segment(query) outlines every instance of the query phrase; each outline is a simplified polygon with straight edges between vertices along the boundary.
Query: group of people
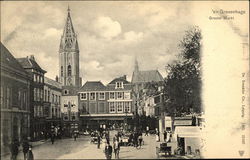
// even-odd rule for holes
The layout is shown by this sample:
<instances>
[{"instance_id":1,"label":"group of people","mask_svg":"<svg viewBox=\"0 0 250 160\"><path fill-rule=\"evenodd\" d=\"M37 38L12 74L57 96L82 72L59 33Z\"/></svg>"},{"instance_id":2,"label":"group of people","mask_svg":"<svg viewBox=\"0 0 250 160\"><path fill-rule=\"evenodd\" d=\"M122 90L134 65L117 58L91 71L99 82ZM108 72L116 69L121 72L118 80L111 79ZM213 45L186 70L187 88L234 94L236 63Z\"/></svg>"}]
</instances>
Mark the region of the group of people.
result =
<instances>
[{"instance_id":1,"label":"group of people","mask_svg":"<svg viewBox=\"0 0 250 160\"><path fill-rule=\"evenodd\" d=\"M113 136L113 148L110 144L110 141L104 141L105 146L104 151L106 158L107 159L111 159L112 157L112 153L114 150L115 158L115 159L119 159L119 155L120 149L121 139L119 138L121 138L119 134L116 134L114 138Z\"/></svg>"},{"instance_id":2,"label":"group of people","mask_svg":"<svg viewBox=\"0 0 250 160\"><path fill-rule=\"evenodd\" d=\"M131 147L131 145L138 148L141 148L143 139L142 137L142 133L140 130L139 132L135 131L130 134L128 142Z\"/></svg>"},{"instance_id":3,"label":"group of people","mask_svg":"<svg viewBox=\"0 0 250 160\"><path fill-rule=\"evenodd\" d=\"M24 139L22 143L23 152L24 156L24 160L33 160L34 158L32 150L32 145L30 145L28 139ZM16 160L19 152L19 148L20 144L17 139L16 139L12 141L9 147L10 149L11 155L10 159L12 160Z\"/></svg>"}]
</instances>

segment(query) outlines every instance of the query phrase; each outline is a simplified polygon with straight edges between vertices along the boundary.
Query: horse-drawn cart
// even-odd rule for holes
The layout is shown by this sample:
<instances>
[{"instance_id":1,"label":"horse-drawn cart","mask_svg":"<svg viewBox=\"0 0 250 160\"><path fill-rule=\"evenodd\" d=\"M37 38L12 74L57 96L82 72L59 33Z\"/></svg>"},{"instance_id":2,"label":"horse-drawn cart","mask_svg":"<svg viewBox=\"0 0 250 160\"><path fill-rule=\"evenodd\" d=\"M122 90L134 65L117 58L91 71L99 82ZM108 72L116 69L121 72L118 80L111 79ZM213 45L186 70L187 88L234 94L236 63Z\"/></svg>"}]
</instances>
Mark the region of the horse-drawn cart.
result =
<instances>
[{"instance_id":1,"label":"horse-drawn cart","mask_svg":"<svg viewBox=\"0 0 250 160\"><path fill-rule=\"evenodd\" d=\"M162 143L161 142L160 147L156 147L156 154L158 159L163 153L164 155L165 156L171 156L171 146L167 146L167 143Z\"/></svg>"}]
</instances>

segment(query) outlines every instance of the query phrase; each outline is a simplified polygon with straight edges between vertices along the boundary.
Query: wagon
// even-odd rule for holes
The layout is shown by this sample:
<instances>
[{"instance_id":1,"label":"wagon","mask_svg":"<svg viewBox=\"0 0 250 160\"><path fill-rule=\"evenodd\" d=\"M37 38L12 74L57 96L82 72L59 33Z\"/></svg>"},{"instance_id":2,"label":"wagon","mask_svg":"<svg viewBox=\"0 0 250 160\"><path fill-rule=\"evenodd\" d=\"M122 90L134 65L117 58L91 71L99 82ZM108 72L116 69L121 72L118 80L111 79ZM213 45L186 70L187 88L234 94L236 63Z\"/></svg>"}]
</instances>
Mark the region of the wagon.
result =
<instances>
[{"instance_id":1,"label":"wagon","mask_svg":"<svg viewBox=\"0 0 250 160\"><path fill-rule=\"evenodd\" d=\"M158 158L163 154L166 156L171 156L171 146L167 146L167 143L162 143L161 142L160 147L156 147L156 154Z\"/></svg>"}]
</instances>

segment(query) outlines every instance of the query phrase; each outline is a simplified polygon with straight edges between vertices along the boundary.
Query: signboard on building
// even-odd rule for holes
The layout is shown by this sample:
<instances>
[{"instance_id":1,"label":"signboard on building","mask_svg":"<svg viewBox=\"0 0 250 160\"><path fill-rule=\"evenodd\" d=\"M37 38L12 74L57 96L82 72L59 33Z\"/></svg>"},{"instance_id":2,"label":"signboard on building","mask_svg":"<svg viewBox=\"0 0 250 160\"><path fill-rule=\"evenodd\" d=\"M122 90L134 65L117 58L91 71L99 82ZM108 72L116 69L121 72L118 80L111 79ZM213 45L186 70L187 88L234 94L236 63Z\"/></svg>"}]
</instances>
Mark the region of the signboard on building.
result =
<instances>
[{"instance_id":1,"label":"signboard on building","mask_svg":"<svg viewBox=\"0 0 250 160\"><path fill-rule=\"evenodd\" d=\"M174 123L175 126L191 126L192 124L192 120L175 120Z\"/></svg>"}]
</instances>

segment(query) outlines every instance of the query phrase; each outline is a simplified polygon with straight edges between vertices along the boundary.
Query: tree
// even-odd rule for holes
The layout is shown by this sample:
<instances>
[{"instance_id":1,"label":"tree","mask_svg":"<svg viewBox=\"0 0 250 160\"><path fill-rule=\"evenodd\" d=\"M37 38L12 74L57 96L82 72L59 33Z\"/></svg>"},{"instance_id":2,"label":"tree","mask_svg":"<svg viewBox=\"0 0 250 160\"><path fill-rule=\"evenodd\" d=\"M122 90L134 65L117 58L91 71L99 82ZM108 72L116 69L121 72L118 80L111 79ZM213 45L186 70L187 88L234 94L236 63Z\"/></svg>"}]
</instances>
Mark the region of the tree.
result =
<instances>
[{"instance_id":1,"label":"tree","mask_svg":"<svg viewBox=\"0 0 250 160\"><path fill-rule=\"evenodd\" d=\"M201 32L199 28L195 26L188 30L179 45L180 49L179 60L171 64L167 65L166 69L168 73L168 75L165 80L164 93L166 101L166 112L172 115L180 115L180 114L192 111L197 112L201 112L201 75L200 71L201 67L200 59L201 55L201 38L202 40Z\"/></svg>"}]
</instances>

